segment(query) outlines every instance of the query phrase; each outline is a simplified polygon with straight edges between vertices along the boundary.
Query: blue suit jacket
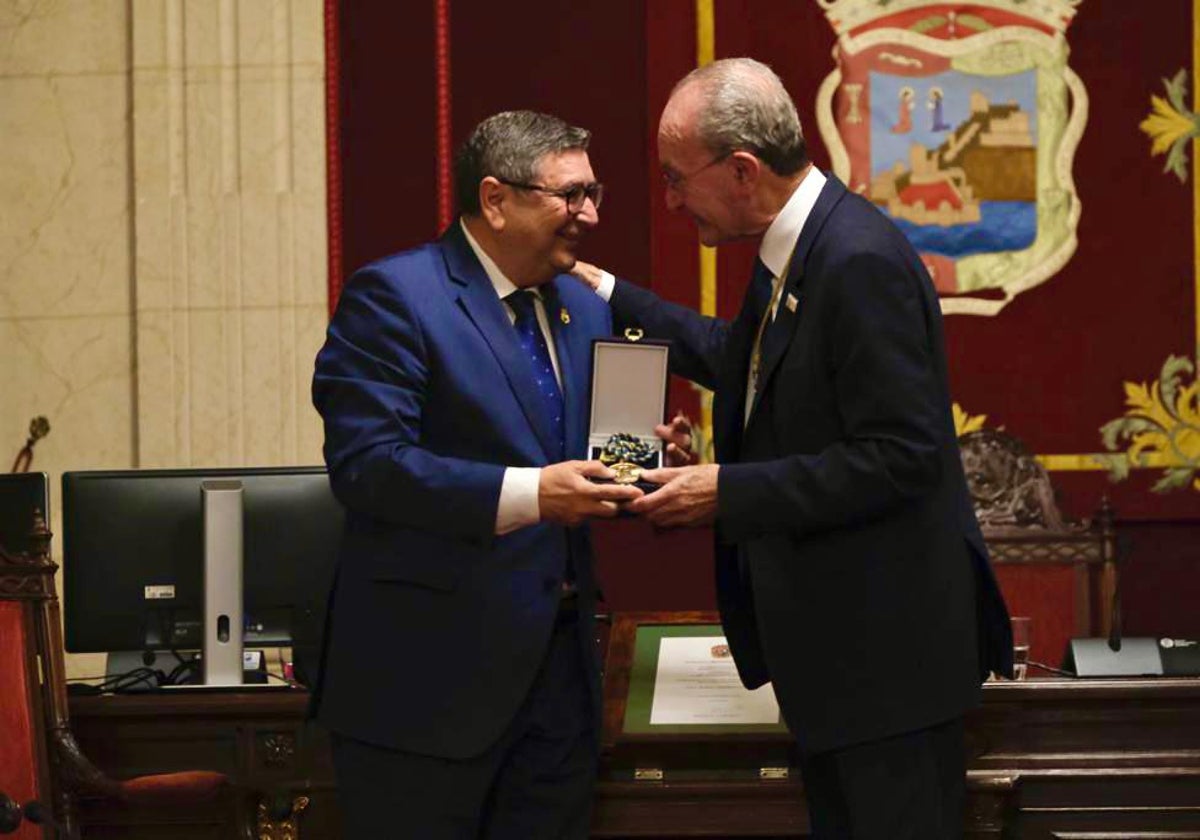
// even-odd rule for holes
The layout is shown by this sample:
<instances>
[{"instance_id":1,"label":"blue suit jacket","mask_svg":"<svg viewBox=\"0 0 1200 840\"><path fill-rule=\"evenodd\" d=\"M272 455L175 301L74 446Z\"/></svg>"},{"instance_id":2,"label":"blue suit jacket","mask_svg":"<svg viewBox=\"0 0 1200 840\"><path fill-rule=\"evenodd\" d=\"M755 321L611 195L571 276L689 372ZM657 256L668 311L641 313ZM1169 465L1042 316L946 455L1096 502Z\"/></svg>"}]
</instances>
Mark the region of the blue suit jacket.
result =
<instances>
[{"instance_id":1,"label":"blue suit jacket","mask_svg":"<svg viewBox=\"0 0 1200 840\"><path fill-rule=\"evenodd\" d=\"M971 506L952 422L938 300L927 273L906 239L880 212L830 176L797 240L777 317L763 334L759 388L748 423L744 422L744 398L751 350L765 301L748 301L733 322L703 317L620 280L610 301L619 326L640 326L651 336L670 339L673 371L714 389L714 442L720 469L718 504L717 589L722 620L744 682L751 688L772 680L785 718L805 750L816 752L914 730L955 717L977 700L983 674L1011 669L1011 642L1007 616Z\"/></svg>"},{"instance_id":2,"label":"blue suit jacket","mask_svg":"<svg viewBox=\"0 0 1200 840\"><path fill-rule=\"evenodd\" d=\"M588 531L540 523L497 538L493 533L505 466L546 466L550 431L541 420L531 366L495 290L456 222L438 242L377 261L355 273L345 288L317 360L312 395L325 424L325 456L334 493L348 510L347 526L333 591L314 706L319 719L332 730L364 741L434 756L463 757L481 753L500 735L525 696L548 643L568 562L572 563L581 592L582 640L590 639L594 589ZM612 334L608 307L571 277L560 277L543 287L563 383L568 458L585 457L592 338ZM595 663L594 647L588 643L585 662Z\"/></svg>"}]
</instances>

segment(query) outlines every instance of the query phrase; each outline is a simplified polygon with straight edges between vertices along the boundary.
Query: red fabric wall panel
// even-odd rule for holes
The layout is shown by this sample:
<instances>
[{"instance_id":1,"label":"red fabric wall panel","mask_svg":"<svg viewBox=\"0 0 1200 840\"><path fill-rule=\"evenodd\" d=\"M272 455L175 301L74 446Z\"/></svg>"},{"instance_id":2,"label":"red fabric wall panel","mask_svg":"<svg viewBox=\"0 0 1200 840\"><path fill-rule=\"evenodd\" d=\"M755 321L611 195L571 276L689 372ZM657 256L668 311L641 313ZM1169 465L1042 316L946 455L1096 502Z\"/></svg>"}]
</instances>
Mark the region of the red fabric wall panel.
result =
<instances>
[{"instance_id":1,"label":"red fabric wall panel","mask_svg":"<svg viewBox=\"0 0 1200 840\"><path fill-rule=\"evenodd\" d=\"M1088 123L1074 160L1073 175L1082 205L1078 250L1065 267L1045 284L1022 294L995 316L951 315L945 319L953 398L972 414L987 414L989 426L1005 428L1041 455L1104 452L1099 427L1124 413L1123 381L1154 379L1169 354L1194 356L1196 337L1192 236L1192 189L1163 172L1163 158L1150 156L1150 140L1138 127L1150 110L1150 94L1164 96L1160 80L1191 64L1191 4L1186 0L1166 0L1151 13L1137 4L1107 2L1083 4L1067 33L1071 65L1090 94ZM834 34L817 3L766 4L741 0L717 0L717 55L751 55L773 66L795 98L814 159L823 169L830 164L815 121L816 90L833 67ZM1168 520L1200 513L1200 493L1161 496L1145 492L1158 474L1144 473L1113 487L1103 472L1087 472L1062 482L1063 502L1073 516L1089 515L1106 492L1123 516ZM741 254L731 265L722 259L722 277L742 282Z\"/></svg>"},{"instance_id":2,"label":"red fabric wall panel","mask_svg":"<svg viewBox=\"0 0 1200 840\"><path fill-rule=\"evenodd\" d=\"M0 790L20 804L38 798L38 752L35 739L40 733L31 717L30 694L35 689L26 666L26 632L23 604L12 601L0 601L0 674L4 675L0 691ZM21 840L32 840L40 836L40 831L32 825L23 824L12 837Z\"/></svg>"},{"instance_id":3,"label":"red fabric wall panel","mask_svg":"<svg viewBox=\"0 0 1200 840\"><path fill-rule=\"evenodd\" d=\"M639 275L647 273L649 237L645 190L647 177L645 88L646 40L639 36L643 26L641 3L614 3L602 0L548 3L528 1L493 5L451 1L453 141L456 148L478 121L502 110L527 109L548 112L593 132L589 154L596 176L607 186L598 228L589 235L581 255L586 259Z\"/></svg>"},{"instance_id":4,"label":"red fabric wall panel","mask_svg":"<svg viewBox=\"0 0 1200 840\"><path fill-rule=\"evenodd\" d=\"M1076 254L1049 282L1022 294L995 316L950 315L945 320L953 397L964 409L1021 438L1037 454L1077 455L1104 451L1098 428L1125 412L1124 382L1154 380L1168 355L1195 356L1196 333L1192 189L1167 173L1139 125L1150 111L1150 95L1164 96L1161 80L1191 66L1192 4L1185 0L1161 0L1151 13L1141 4L1088 0L1067 31L1071 65L1090 94L1089 118L1072 169L1082 208ZM449 0L453 145L457 145L477 120L500 109L533 108L554 113L594 131L591 155L598 177L609 186L600 227L585 246L584 256L681 303L699 305L699 257L690 220L665 210L655 148L656 121L671 88L696 62L696 3L692 0L642 0L635 2L532 0L501 4ZM434 8L427 2L340 4L337 133L342 155L343 271L437 235ZM1112 485L1103 471L1052 472L1066 514L1089 516L1106 493L1134 539L1123 582L1126 630L1138 634L1200 635L1200 610L1195 610L1200 564L1200 492L1151 493L1161 470L1136 470L1128 480ZM824 169L830 162L814 116L817 88L833 67L834 32L815 1L714 0L715 55L751 55L775 67L798 105L812 157ZM611 608L713 608L710 533L656 534L640 522L597 523L597 546ZM740 305L754 246L735 243L718 251L718 313L730 317ZM1057 583L1008 581L1014 611L1057 597ZM696 411L695 391L673 381L669 407ZM1035 646L1051 637L1035 626Z\"/></svg>"},{"instance_id":5,"label":"red fabric wall panel","mask_svg":"<svg viewBox=\"0 0 1200 840\"><path fill-rule=\"evenodd\" d=\"M1132 556L1122 568L1120 582L1125 635L1140 636L1200 638L1200 561L1200 520L1169 522L1131 522L1122 524L1120 532L1127 536L1133 549Z\"/></svg>"},{"instance_id":6,"label":"red fabric wall panel","mask_svg":"<svg viewBox=\"0 0 1200 840\"><path fill-rule=\"evenodd\" d=\"M477 121L498 111L526 108L552 113L593 131L590 154L597 176L608 187L599 227L586 243L586 257L637 276L648 275L649 229L646 196L645 43L641 4L613 4L598 0L568 3L518 2L499 5L450 1L452 144L456 149ZM434 2L425 3L344 3L339 10L340 103L335 126L342 147L344 274L374 259L437 237L436 128Z\"/></svg>"},{"instance_id":7,"label":"red fabric wall panel","mask_svg":"<svg viewBox=\"0 0 1200 840\"><path fill-rule=\"evenodd\" d=\"M613 269L626 278L647 286L663 297L696 308L700 307L699 254L694 228L685 216L668 211L663 198L663 187L657 155L657 120L675 83L696 65L696 29L695 4L690 0L655 0L646 4L644 29L647 46L646 64L647 82L643 105L646 114L645 135L648 163L645 195L650 229L650 264L642 268L617 266ZM699 416L699 393L687 382L673 376L670 386L668 415L681 411L694 418Z\"/></svg>"},{"instance_id":8,"label":"red fabric wall panel","mask_svg":"<svg viewBox=\"0 0 1200 840\"><path fill-rule=\"evenodd\" d=\"M1183 0L1169 0L1149 9L1133 3L1083 4L1068 33L1071 65L1090 93L1088 124L1074 160L1074 179L1082 205L1077 252L1061 271L1045 284L1021 295L995 318L957 316L946 319L955 397L973 413L987 413L989 425L1002 425L1039 453L1103 452L1099 427L1124 413L1123 381L1153 379L1170 354L1194 355L1196 349L1191 187L1163 172L1163 157L1150 157L1149 139L1138 127L1150 110L1150 95L1164 95L1160 80L1191 64L1191 4ZM1108 492L1121 516L1172 519L1185 510L1200 514L1200 493L1148 494L1147 490L1157 474L1142 471L1120 485L1110 485L1104 473L1092 472L1059 481L1067 507L1076 515L1089 514L1101 495Z\"/></svg>"},{"instance_id":9,"label":"red fabric wall panel","mask_svg":"<svg viewBox=\"0 0 1200 840\"><path fill-rule=\"evenodd\" d=\"M1072 566L1057 565L1019 566L1001 565L996 567L996 575L1012 616L1026 616L1031 618L1030 647L1030 659L1057 668L1061 663L1068 640L1081 634L1076 629L1076 571ZM1029 677L1046 676L1044 672L1032 668Z\"/></svg>"},{"instance_id":10,"label":"red fabric wall panel","mask_svg":"<svg viewBox=\"0 0 1200 840\"><path fill-rule=\"evenodd\" d=\"M437 234L436 175L436 114L434 44L434 2L420 3L369 2L338 5L339 30L336 36L339 69L336 122L329 127L338 136L342 181L339 194L342 211L342 276L373 259L429 240Z\"/></svg>"}]
</instances>

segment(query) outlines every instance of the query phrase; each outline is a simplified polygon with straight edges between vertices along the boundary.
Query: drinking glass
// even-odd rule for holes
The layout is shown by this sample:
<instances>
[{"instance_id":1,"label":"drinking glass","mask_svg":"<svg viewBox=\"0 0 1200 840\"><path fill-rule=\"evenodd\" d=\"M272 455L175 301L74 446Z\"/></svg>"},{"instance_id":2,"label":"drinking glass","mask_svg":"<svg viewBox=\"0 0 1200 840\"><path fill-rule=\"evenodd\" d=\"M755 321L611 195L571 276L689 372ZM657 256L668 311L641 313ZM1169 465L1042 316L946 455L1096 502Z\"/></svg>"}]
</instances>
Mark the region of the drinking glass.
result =
<instances>
[{"instance_id":1,"label":"drinking glass","mask_svg":"<svg viewBox=\"0 0 1200 840\"><path fill-rule=\"evenodd\" d=\"M1024 680L1026 676L1026 670L1030 646L1031 630L1031 617L1013 616L1011 620L1013 646L1014 680Z\"/></svg>"}]
</instances>

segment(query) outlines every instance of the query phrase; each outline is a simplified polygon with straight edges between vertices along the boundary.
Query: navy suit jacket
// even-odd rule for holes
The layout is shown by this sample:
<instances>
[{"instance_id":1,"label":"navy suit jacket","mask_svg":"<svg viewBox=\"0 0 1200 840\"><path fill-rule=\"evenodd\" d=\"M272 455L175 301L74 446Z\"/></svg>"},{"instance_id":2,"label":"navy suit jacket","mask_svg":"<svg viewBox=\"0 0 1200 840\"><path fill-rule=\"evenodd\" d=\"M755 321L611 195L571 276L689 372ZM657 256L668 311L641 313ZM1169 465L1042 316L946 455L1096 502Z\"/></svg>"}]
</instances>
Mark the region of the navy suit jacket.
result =
<instances>
[{"instance_id":1,"label":"navy suit jacket","mask_svg":"<svg viewBox=\"0 0 1200 840\"><path fill-rule=\"evenodd\" d=\"M818 752L919 729L957 716L978 700L982 676L1011 668L1009 622L971 506L953 426L937 297L923 265L903 235L877 209L830 176L800 234L776 317L763 334L759 389L747 424L743 419L749 357L765 301L747 300L734 322L703 317L620 280L610 300L618 326L641 326L649 336L670 339L673 371L714 389L714 441L719 471L716 571L721 618L741 675L749 688L772 681L787 723L805 751Z\"/></svg>"},{"instance_id":2,"label":"navy suit jacket","mask_svg":"<svg viewBox=\"0 0 1200 840\"><path fill-rule=\"evenodd\" d=\"M596 660L589 621L595 603L588 531L541 523L497 537L494 528L502 479L506 466L544 467L552 450L529 360L493 287L456 222L438 242L377 261L355 273L345 288L317 359L312 395L325 424L325 456L334 493L347 509L347 525L332 596L314 707L319 721L345 736L406 751L455 758L480 754L500 736L527 693L548 643L558 607L560 584L571 562L581 593L581 641L589 664ZM605 304L569 277L559 277L542 287L562 377L568 459L585 457L592 338L611 335L611 317ZM598 697L598 675L593 668L591 690Z\"/></svg>"}]
</instances>

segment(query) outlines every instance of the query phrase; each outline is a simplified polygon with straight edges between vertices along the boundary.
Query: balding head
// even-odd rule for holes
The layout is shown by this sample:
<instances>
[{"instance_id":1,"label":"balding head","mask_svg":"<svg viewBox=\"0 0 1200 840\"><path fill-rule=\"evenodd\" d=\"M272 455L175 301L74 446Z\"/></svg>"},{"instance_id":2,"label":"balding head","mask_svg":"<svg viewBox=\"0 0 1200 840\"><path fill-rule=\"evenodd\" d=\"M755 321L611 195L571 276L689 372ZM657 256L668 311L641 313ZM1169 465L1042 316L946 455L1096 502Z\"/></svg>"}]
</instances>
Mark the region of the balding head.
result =
<instances>
[{"instance_id":1,"label":"balding head","mask_svg":"<svg viewBox=\"0 0 1200 840\"><path fill-rule=\"evenodd\" d=\"M806 146L795 106L777 75L766 65L749 58L733 58L712 62L691 72L676 85L660 119L660 133L680 139L693 136L715 156L723 156L739 150L751 152L779 176L789 176L799 172L808 162Z\"/></svg>"}]
</instances>

